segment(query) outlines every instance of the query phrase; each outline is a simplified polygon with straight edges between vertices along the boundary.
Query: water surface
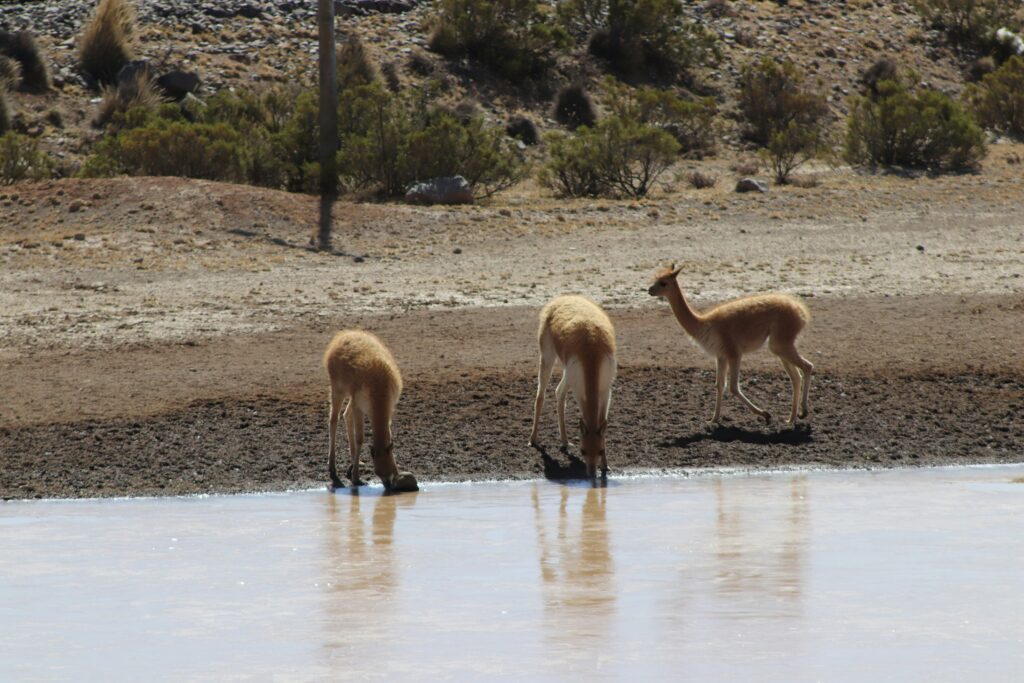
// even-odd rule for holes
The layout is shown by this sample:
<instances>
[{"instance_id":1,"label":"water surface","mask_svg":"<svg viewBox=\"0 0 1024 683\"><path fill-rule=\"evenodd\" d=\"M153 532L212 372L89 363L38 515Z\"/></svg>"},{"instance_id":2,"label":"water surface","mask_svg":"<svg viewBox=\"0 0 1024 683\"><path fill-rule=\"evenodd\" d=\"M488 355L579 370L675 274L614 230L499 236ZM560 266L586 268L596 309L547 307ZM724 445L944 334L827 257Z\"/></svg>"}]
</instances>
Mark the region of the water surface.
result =
<instances>
[{"instance_id":1,"label":"water surface","mask_svg":"<svg viewBox=\"0 0 1024 683\"><path fill-rule=\"evenodd\" d=\"M109 501L20 502L0 504L0 680L389 680L399 675L415 680L497 680L1024 681L1024 488L1022 467L621 479L602 489L545 482L425 486L421 493L384 497L378 491Z\"/></svg>"}]
</instances>

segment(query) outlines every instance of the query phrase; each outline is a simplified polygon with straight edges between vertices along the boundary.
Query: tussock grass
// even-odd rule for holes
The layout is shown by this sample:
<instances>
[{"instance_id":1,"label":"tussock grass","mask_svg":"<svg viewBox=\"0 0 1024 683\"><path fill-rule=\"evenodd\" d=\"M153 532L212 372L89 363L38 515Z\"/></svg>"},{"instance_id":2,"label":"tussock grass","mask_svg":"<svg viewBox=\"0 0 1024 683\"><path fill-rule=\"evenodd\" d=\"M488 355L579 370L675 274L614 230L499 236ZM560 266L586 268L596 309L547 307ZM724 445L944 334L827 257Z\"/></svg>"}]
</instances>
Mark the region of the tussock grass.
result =
<instances>
[{"instance_id":1,"label":"tussock grass","mask_svg":"<svg viewBox=\"0 0 1024 683\"><path fill-rule=\"evenodd\" d=\"M21 89L33 92L45 92L51 89L52 83L48 65L33 35L28 30L15 33L0 32L0 53L18 62L20 66Z\"/></svg>"},{"instance_id":2,"label":"tussock grass","mask_svg":"<svg viewBox=\"0 0 1024 683\"><path fill-rule=\"evenodd\" d=\"M0 82L0 136L11 130L12 120L12 114L8 98L7 88L4 83Z\"/></svg>"},{"instance_id":3,"label":"tussock grass","mask_svg":"<svg viewBox=\"0 0 1024 683\"><path fill-rule=\"evenodd\" d=\"M79 46L79 57L82 70L101 84L112 84L116 79L117 73L123 66L134 58L134 50L136 38L136 13L134 7L129 0L101 0L93 16L84 30Z\"/></svg>"},{"instance_id":4,"label":"tussock grass","mask_svg":"<svg viewBox=\"0 0 1024 683\"><path fill-rule=\"evenodd\" d=\"M0 55L0 87L4 87L9 90L16 88L20 81L21 77L21 68L20 63L13 59L4 55Z\"/></svg>"},{"instance_id":5,"label":"tussock grass","mask_svg":"<svg viewBox=\"0 0 1024 683\"><path fill-rule=\"evenodd\" d=\"M593 127L597 119L597 112L592 99L581 84L574 84L563 87L558 93L555 102L555 117L558 122L573 130L581 126Z\"/></svg>"},{"instance_id":6,"label":"tussock grass","mask_svg":"<svg viewBox=\"0 0 1024 683\"><path fill-rule=\"evenodd\" d=\"M142 108L148 111L152 111L166 101L162 93L146 70L140 70L132 78L122 82L116 86L108 86L104 88L103 98L92 124L96 127L105 127L117 113L123 113L135 108Z\"/></svg>"},{"instance_id":7,"label":"tussock grass","mask_svg":"<svg viewBox=\"0 0 1024 683\"><path fill-rule=\"evenodd\" d=\"M357 35L353 35L339 45L336 53L337 65L337 78L339 91L362 85L367 85L379 80L381 76L379 67L370 55L363 41Z\"/></svg>"}]
</instances>

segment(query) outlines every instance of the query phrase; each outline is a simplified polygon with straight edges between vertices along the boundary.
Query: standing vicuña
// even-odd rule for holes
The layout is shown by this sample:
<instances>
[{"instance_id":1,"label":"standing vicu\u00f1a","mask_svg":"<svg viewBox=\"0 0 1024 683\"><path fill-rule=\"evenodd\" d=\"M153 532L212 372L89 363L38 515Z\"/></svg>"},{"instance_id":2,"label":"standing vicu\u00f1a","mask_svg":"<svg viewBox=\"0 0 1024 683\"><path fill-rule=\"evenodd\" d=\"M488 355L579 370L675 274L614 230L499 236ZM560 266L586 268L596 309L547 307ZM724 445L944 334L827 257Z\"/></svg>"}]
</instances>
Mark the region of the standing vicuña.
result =
<instances>
[{"instance_id":1,"label":"standing vicu\u00f1a","mask_svg":"<svg viewBox=\"0 0 1024 683\"><path fill-rule=\"evenodd\" d=\"M725 378L728 373L730 391L769 424L771 420L771 414L757 407L740 391L738 378L741 356L760 348L768 338L770 351L780 359L793 384L792 408L789 423L794 423L798 417L807 418L809 386L813 365L796 351L795 340L810 318L810 313L803 303L788 295L770 294L750 296L723 303L703 313L697 313L689 306L676 279L681 269L673 266L658 273L649 291L649 295L667 298L679 323L704 351L717 359L715 412L711 422L719 422Z\"/></svg>"},{"instance_id":2,"label":"standing vicu\u00f1a","mask_svg":"<svg viewBox=\"0 0 1024 683\"><path fill-rule=\"evenodd\" d=\"M565 423L565 405L567 392L571 388L581 407L582 416L579 425L581 436L581 452L590 478L595 477L599 459L603 476L607 476L607 462L605 452L605 438L612 385L616 372L616 345L613 325L602 309L582 296L560 296L549 303L541 310L538 337L540 352L538 386L530 445L536 445L538 424L546 389L557 357L563 365L563 376L556 389L557 410L562 448L568 447Z\"/></svg>"},{"instance_id":3,"label":"standing vicu\u00f1a","mask_svg":"<svg viewBox=\"0 0 1024 683\"><path fill-rule=\"evenodd\" d=\"M347 474L354 487L362 484L359 477L359 457L364 435L364 417L369 416L373 433L371 452L375 472L380 478L386 490L397 488L415 488L415 481L409 473L400 473L393 457L391 421L402 390L402 378L392 354L374 334L358 330L345 330L337 333L326 349L323 361L330 379L331 389L329 474L333 487L343 486L336 469L336 437L338 418L342 403L347 400L344 415L351 458L351 464Z\"/></svg>"}]
</instances>

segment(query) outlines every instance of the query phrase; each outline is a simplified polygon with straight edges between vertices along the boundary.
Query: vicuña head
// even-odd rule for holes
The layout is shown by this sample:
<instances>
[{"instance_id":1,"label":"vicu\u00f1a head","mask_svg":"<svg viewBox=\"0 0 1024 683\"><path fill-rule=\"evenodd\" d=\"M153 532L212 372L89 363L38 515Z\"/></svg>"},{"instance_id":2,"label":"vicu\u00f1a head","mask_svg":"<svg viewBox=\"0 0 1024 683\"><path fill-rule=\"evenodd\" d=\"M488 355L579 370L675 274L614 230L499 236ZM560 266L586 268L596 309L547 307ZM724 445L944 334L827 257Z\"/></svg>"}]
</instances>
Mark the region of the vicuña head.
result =
<instances>
[{"instance_id":1,"label":"vicu\u00f1a head","mask_svg":"<svg viewBox=\"0 0 1024 683\"><path fill-rule=\"evenodd\" d=\"M568 442L565 425L565 405L568 392L571 388L581 408L581 417L579 421L581 454L589 477L595 478L599 464L603 476L608 475L605 440L612 385L616 372L616 349L614 327L602 309L588 299L578 296L561 296L551 301L541 310L538 337L540 352L538 384L533 423L529 444L536 445L539 419L544 400L544 394L557 358L564 367L562 378L556 389L559 430L562 447L567 448Z\"/></svg>"},{"instance_id":2,"label":"vicu\u00f1a head","mask_svg":"<svg viewBox=\"0 0 1024 683\"><path fill-rule=\"evenodd\" d=\"M667 297L670 283L675 281L683 266L677 268L674 263L660 271L655 276L654 281L648 290L649 295L660 297Z\"/></svg>"},{"instance_id":3,"label":"vicu\u00f1a head","mask_svg":"<svg viewBox=\"0 0 1024 683\"><path fill-rule=\"evenodd\" d=\"M730 391L754 412L770 424L771 414L752 403L740 390L738 378L741 358L744 354L757 350L768 340L770 351L779 358L793 385L793 398L789 424L795 423L797 417L804 418L809 414L808 402L809 382L814 366L796 351L796 338L810 319L808 308L794 297L782 294L766 294L744 297L721 304L701 313L691 308L679 286L677 277L681 270L673 265L657 273L647 293L667 299L680 325L706 353L716 358L716 403L712 422L719 423L724 385L728 376Z\"/></svg>"}]
</instances>

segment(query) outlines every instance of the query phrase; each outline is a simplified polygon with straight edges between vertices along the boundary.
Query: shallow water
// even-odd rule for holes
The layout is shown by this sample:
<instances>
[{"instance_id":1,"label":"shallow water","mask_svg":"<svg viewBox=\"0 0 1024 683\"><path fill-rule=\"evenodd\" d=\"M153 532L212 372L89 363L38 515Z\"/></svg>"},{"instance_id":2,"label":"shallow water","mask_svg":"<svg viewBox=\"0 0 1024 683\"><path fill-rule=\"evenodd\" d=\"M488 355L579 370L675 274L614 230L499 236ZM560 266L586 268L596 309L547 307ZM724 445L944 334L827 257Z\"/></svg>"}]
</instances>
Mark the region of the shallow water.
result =
<instances>
[{"instance_id":1,"label":"shallow water","mask_svg":"<svg viewBox=\"0 0 1024 683\"><path fill-rule=\"evenodd\" d=\"M0 680L374 680L403 676L419 680L536 680L981 681L1024 681L1024 482L1024 467L618 479L603 489L543 482L425 486L421 493L384 497L378 490L173 499L4 503L0 508Z\"/></svg>"}]
</instances>

